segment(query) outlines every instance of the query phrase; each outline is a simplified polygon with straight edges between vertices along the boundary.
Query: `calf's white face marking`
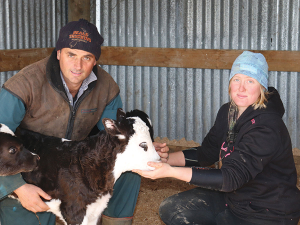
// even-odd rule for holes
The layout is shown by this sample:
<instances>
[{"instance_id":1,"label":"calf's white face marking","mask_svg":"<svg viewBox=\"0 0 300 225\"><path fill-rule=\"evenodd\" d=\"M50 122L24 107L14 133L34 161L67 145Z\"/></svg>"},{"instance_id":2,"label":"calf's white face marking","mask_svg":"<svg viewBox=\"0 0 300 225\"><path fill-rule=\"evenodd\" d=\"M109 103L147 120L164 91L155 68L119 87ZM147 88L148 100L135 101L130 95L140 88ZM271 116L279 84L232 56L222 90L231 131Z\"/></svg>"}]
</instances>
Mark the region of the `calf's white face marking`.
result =
<instances>
[{"instance_id":1,"label":"calf's white face marking","mask_svg":"<svg viewBox=\"0 0 300 225\"><path fill-rule=\"evenodd\" d=\"M13 136L15 136L14 132L7 127L6 125L2 124L0 124L0 132L11 134Z\"/></svg>"},{"instance_id":2,"label":"calf's white face marking","mask_svg":"<svg viewBox=\"0 0 300 225\"><path fill-rule=\"evenodd\" d=\"M134 119L135 121L133 125L134 133L129 139L128 144L124 152L117 155L114 171L114 176L116 180L121 174L126 171L130 171L134 169L146 170L150 170L154 169L146 164L150 161L159 161L160 158L153 145L149 131L149 127L138 117L125 118L128 119Z\"/></svg>"}]
</instances>

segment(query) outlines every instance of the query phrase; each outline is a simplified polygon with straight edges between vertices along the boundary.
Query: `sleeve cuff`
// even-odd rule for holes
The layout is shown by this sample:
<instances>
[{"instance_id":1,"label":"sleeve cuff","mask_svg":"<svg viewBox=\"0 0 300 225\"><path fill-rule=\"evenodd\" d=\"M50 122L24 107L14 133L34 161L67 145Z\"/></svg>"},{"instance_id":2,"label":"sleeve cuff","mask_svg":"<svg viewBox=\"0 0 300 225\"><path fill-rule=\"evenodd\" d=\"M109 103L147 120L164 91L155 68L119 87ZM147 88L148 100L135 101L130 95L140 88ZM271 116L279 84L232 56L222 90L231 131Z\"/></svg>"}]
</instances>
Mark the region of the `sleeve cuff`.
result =
<instances>
[{"instance_id":1,"label":"sleeve cuff","mask_svg":"<svg viewBox=\"0 0 300 225\"><path fill-rule=\"evenodd\" d=\"M187 149L182 151L184 155L185 159L185 165L186 167L199 166L197 156L197 149L196 147L194 148Z\"/></svg>"},{"instance_id":2,"label":"sleeve cuff","mask_svg":"<svg viewBox=\"0 0 300 225\"><path fill-rule=\"evenodd\" d=\"M0 176L0 200L6 197L18 188L27 183L23 180L21 173L15 175L9 176Z\"/></svg>"},{"instance_id":3,"label":"sleeve cuff","mask_svg":"<svg viewBox=\"0 0 300 225\"><path fill-rule=\"evenodd\" d=\"M191 184L204 188L215 190L219 190L218 191L222 190L223 182L223 176L221 170L217 169L208 168L204 167L193 167L192 170L192 177L190 183Z\"/></svg>"}]
</instances>

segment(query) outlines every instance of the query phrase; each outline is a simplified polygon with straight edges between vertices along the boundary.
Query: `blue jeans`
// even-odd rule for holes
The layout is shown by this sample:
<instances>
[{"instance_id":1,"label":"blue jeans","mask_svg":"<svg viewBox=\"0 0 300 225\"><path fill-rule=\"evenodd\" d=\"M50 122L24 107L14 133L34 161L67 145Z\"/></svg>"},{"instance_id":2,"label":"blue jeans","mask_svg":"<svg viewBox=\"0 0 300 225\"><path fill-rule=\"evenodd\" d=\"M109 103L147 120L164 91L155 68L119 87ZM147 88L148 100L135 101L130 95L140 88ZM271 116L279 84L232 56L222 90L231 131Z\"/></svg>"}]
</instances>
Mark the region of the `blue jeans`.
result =
<instances>
[{"instance_id":1,"label":"blue jeans","mask_svg":"<svg viewBox=\"0 0 300 225\"><path fill-rule=\"evenodd\" d=\"M231 211L227 205L224 198L225 193L201 188L196 188L172 196L166 199L161 203L159 211L160 216L163 222L167 225L198 224L196 225L256 225L260 224L265 225L297 225L299 218L293 220L289 219L277 220L276 221L272 220L262 220L251 222L247 218L243 219L236 217Z\"/></svg>"},{"instance_id":2,"label":"blue jeans","mask_svg":"<svg viewBox=\"0 0 300 225\"><path fill-rule=\"evenodd\" d=\"M138 174L127 172L122 174L115 184L114 189L113 195L108 204L108 208L102 213L108 216L117 218L128 217L133 216L134 211L140 187L141 178ZM23 208L21 204L16 200L9 198L4 198L0 203L0 215L1 225L40 225L38 224L47 225L55 225L55 215L51 213L46 212L34 214L34 213Z\"/></svg>"}]
</instances>

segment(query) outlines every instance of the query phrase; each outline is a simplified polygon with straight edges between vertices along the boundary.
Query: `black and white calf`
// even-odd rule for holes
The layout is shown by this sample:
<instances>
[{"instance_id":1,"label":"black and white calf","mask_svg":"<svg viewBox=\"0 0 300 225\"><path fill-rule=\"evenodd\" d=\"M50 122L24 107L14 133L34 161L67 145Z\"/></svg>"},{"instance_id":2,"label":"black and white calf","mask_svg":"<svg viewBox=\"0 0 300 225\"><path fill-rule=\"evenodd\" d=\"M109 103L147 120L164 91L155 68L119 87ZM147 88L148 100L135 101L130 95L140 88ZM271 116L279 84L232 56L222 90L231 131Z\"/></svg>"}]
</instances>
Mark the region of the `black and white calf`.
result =
<instances>
[{"instance_id":1,"label":"black and white calf","mask_svg":"<svg viewBox=\"0 0 300 225\"><path fill-rule=\"evenodd\" d=\"M5 176L14 175L21 172L29 172L36 168L39 157L35 154L32 153L24 147L22 143L8 127L4 124L0 124L0 176Z\"/></svg>"},{"instance_id":2,"label":"black and white calf","mask_svg":"<svg viewBox=\"0 0 300 225\"><path fill-rule=\"evenodd\" d=\"M126 114L119 108L117 115L117 120L103 119L105 130L97 135L86 139L82 141L63 141L57 138L42 136L39 134L23 130L20 137L27 148L35 151L40 157L38 169L32 172L22 174L25 181L40 187L52 197L51 201L47 202L51 212L57 215L66 224L96 225L98 220L112 195L114 183L123 172L135 169L148 170L152 168L147 165L147 161L158 161L160 158L155 149L149 132L152 128L150 120L146 114L138 110L132 111Z\"/></svg>"}]
</instances>

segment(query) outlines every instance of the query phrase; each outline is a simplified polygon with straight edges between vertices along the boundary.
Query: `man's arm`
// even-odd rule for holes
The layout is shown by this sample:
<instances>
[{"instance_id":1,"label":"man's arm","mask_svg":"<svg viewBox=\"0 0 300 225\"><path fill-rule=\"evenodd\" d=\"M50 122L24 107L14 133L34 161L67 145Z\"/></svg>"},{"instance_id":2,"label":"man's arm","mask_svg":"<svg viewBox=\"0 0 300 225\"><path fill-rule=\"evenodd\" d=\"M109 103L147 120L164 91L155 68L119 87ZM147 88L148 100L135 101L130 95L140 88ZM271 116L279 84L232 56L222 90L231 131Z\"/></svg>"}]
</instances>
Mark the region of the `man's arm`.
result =
<instances>
[{"instance_id":1,"label":"man's arm","mask_svg":"<svg viewBox=\"0 0 300 225\"><path fill-rule=\"evenodd\" d=\"M14 132L21 122L24 117L26 111L24 105L20 99L13 95L9 92L2 88L1 92L0 93L0 123L2 123L6 125ZM0 176L0 199L1 199L12 193L15 190L26 183L23 179L20 173L15 175L9 176Z\"/></svg>"},{"instance_id":2,"label":"man's arm","mask_svg":"<svg viewBox=\"0 0 300 225\"><path fill-rule=\"evenodd\" d=\"M19 126L25 115L26 111L25 107L22 101L8 91L2 88L0 92L0 123L2 123L9 127L14 133L16 129Z\"/></svg>"},{"instance_id":3,"label":"man's arm","mask_svg":"<svg viewBox=\"0 0 300 225\"><path fill-rule=\"evenodd\" d=\"M105 118L109 118L115 120L116 120L116 116L118 108L122 108L123 106L122 101L120 95L117 95L116 98L111 101L105 108L100 119L97 124L98 129L100 130L104 130L104 126L102 122L102 119Z\"/></svg>"},{"instance_id":4,"label":"man's arm","mask_svg":"<svg viewBox=\"0 0 300 225\"><path fill-rule=\"evenodd\" d=\"M0 200L6 197L14 191L17 195L22 205L27 209L34 212L39 212L48 210L50 208L41 200L40 196L50 201L51 197L38 187L26 183L23 179L20 173L15 175L9 176L0 176ZM26 111L25 107L22 101L18 98L6 90L2 88L0 92L0 122L6 125L14 132L24 118Z\"/></svg>"}]
</instances>

